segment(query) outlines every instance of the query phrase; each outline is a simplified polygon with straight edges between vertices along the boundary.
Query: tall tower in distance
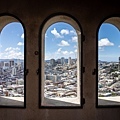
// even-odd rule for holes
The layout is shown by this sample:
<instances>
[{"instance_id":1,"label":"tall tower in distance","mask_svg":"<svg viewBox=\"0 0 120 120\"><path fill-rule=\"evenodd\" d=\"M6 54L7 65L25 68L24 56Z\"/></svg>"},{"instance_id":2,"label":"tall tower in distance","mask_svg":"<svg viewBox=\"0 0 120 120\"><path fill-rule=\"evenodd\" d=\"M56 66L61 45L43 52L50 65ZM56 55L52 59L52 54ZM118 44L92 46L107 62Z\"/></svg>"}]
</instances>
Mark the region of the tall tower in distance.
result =
<instances>
[{"instance_id":1,"label":"tall tower in distance","mask_svg":"<svg viewBox=\"0 0 120 120\"><path fill-rule=\"evenodd\" d=\"M64 65L65 61L64 57L61 57L61 64Z\"/></svg>"},{"instance_id":2,"label":"tall tower in distance","mask_svg":"<svg viewBox=\"0 0 120 120\"><path fill-rule=\"evenodd\" d=\"M71 57L69 57L68 61L68 65L71 65Z\"/></svg>"},{"instance_id":3,"label":"tall tower in distance","mask_svg":"<svg viewBox=\"0 0 120 120\"><path fill-rule=\"evenodd\" d=\"M16 75L16 67L13 67L12 70L12 75Z\"/></svg>"},{"instance_id":4,"label":"tall tower in distance","mask_svg":"<svg viewBox=\"0 0 120 120\"><path fill-rule=\"evenodd\" d=\"M51 59L50 62L52 66L55 66L55 59Z\"/></svg>"}]
</instances>

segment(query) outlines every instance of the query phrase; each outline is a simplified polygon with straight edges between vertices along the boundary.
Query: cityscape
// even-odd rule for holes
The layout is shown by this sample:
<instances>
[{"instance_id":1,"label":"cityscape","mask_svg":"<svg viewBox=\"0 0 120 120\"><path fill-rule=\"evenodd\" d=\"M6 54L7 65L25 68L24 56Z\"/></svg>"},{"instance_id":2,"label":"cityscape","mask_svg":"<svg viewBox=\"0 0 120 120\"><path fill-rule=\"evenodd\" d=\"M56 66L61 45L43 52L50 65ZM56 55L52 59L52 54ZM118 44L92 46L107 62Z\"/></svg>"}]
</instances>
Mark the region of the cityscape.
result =
<instances>
[{"instance_id":1,"label":"cityscape","mask_svg":"<svg viewBox=\"0 0 120 120\"><path fill-rule=\"evenodd\" d=\"M98 97L107 97L120 96L120 56L118 59L118 62L112 62L100 61L99 59L98 66Z\"/></svg>"},{"instance_id":2,"label":"cityscape","mask_svg":"<svg viewBox=\"0 0 120 120\"><path fill-rule=\"evenodd\" d=\"M70 57L67 59L64 58L64 57L60 57L62 58L56 60L54 59L46 60L45 63L45 81L44 92L44 96L47 98L73 98L77 97L77 86L78 88L77 81L77 59L73 59ZM120 96L120 56L119 58L119 62L114 62L100 61L99 59L98 64L98 97L109 97Z\"/></svg>"},{"instance_id":3,"label":"cityscape","mask_svg":"<svg viewBox=\"0 0 120 120\"><path fill-rule=\"evenodd\" d=\"M77 86L78 88L77 81L77 59L73 59L70 57L67 59L63 58L65 57L60 57L62 58L56 60L54 59L46 60L45 63L45 70L44 68L45 75L44 73L45 77L45 81L44 92L44 96L47 98L73 98L77 97Z\"/></svg>"},{"instance_id":4,"label":"cityscape","mask_svg":"<svg viewBox=\"0 0 120 120\"><path fill-rule=\"evenodd\" d=\"M0 96L7 97L7 98L10 97L24 97L24 60L16 59L0 59Z\"/></svg>"}]
</instances>

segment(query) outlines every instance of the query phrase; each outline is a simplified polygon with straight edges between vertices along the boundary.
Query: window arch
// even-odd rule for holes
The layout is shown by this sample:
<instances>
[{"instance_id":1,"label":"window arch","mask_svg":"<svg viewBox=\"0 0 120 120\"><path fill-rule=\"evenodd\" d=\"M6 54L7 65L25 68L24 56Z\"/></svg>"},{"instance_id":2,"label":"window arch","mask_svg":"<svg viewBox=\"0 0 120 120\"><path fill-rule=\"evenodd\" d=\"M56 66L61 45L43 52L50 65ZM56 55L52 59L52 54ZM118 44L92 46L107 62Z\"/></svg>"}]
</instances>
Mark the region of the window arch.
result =
<instances>
[{"instance_id":1,"label":"window arch","mask_svg":"<svg viewBox=\"0 0 120 120\"><path fill-rule=\"evenodd\" d=\"M120 27L120 17L116 17L116 16L114 17L110 17L104 20L100 26L98 32L98 59L97 66L98 70L97 79L98 79L97 86L97 106L100 107L112 107L119 106L120 104L120 86L119 77L120 69L119 71L120 61L120 51L119 47L120 43L120 31L119 33Z\"/></svg>"},{"instance_id":2,"label":"window arch","mask_svg":"<svg viewBox=\"0 0 120 120\"><path fill-rule=\"evenodd\" d=\"M52 16L51 18L46 20L41 29L40 36L41 34L41 41L39 45L41 45L39 47L41 52L40 61L41 74L40 79L40 93L41 91L40 98L40 107L66 107L64 106L78 107L82 106L81 102L82 96L82 91L81 93L82 88L81 84L82 78L81 69L82 63L81 65L82 59L81 60L82 53L81 48L82 41L81 39L82 33L81 29L78 23L73 18L66 15L55 15L57 16Z\"/></svg>"},{"instance_id":3,"label":"window arch","mask_svg":"<svg viewBox=\"0 0 120 120\"><path fill-rule=\"evenodd\" d=\"M24 38L25 34L25 30L23 25L21 21L17 18L14 16L10 14L3 14L5 15L0 15L0 107L25 107L25 73L25 42Z\"/></svg>"}]
</instances>

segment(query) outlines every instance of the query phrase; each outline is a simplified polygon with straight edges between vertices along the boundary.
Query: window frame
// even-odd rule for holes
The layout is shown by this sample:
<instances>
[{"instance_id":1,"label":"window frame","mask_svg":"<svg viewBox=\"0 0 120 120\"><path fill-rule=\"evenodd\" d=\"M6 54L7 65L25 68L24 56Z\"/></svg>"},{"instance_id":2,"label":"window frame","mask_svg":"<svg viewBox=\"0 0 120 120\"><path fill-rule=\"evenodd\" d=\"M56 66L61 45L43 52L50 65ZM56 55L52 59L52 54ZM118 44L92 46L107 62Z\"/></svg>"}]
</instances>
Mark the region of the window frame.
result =
<instances>
[{"instance_id":1,"label":"window frame","mask_svg":"<svg viewBox=\"0 0 120 120\"><path fill-rule=\"evenodd\" d=\"M113 25L120 30L120 24L118 28L118 22L117 25L113 19L112 21L109 19L114 18L119 18L119 22L120 20L120 15L118 14L111 14L113 15L109 15L105 17L100 21L96 31L96 69L94 69L94 71L96 74L96 91L95 89L96 93L96 108L120 108L120 105L99 105L98 96L98 54L99 50L98 49L98 36L99 30L102 24L105 23L109 23Z\"/></svg>"},{"instance_id":2,"label":"window frame","mask_svg":"<svg viewBox=\"0 0 120 120\"><path fill-rule=\"evenodd\" d=\"M39 72L39 108L69 108L67 109L74 108L83 108L84 101L83 96L83 82L82 84L83 78L83 37L84 37L82 29L80 24L77 20L77 19L70 15L65 13L55 13L51 15L44 20L40 27L39 32L39 41L38 45L39 51L39 70L38 68ZM42 104L42 98L43 90L45 90L41 88L43 88L43 68L44 70L43 63L44 55L43 56L44 52L44 45L43 47L44 43L43 45L44 40L43 40L45 35L42 33L46 33L42 31L44 30L44 27L46 25L47 26L46 30L53 24L59 22L65 22L69 24L75 29L75 26L74 28L73 24L74 23L70 24L71 22L68 20L69 21L65 20L67 21L63 20L65 21L61 20L55 20L54 22L52 21L54 17L60 17L58 16L63 16L67 18L69 18L76 23L77 27L79 27L79 29L81 33L81 40L79 44L80 45L79 50L80 52L81 50L81 53L79 58L80 60L78 61L81 61L79 69L81 71L80 74L80 84L79 82L80 90L80 105L76 106L46 106L48 105L44 106ZM48 22L51 21L50 25L49 23ZM47 25L45 24L49 24L49 25ZM79 43L79 38L78 41ZM42 51L41 49L42 47ZM43 59L41 59L42 57Z\"/></svg>"},{"instance_id":3,"label":"window frame","mask_svg":"<svg viewBox=\"0 0 120 120\"><path fill-rule=\"evenodd\" d=\"M21 24L23 29L24 35L24 99L23 106L19 105L0 105L0 108L18 108L25 109L26 107L26 76L28 72L28 70L26 68L26 31L25 26L21 20L21 18L20 20L18 16L17 18L17 16L10 13L2 13L1 12L0 17L6 17L4 16L11 17L11 19L7 21L3 27L2 28L0 32L1 32L4 27L9 24L13 22L17 22Z\"/></svg>"}]
</instances>

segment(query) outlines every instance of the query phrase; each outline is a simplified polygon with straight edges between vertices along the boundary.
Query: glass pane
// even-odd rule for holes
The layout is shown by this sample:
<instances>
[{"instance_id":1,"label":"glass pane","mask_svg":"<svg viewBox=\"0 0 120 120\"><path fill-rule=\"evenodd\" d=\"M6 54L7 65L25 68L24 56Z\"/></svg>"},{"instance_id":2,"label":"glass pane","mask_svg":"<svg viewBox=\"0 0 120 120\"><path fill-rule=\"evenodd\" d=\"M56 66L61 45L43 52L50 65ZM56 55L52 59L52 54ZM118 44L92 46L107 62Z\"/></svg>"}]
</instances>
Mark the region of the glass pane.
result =
<instances>
[{"instance_id":1,"label":"glass pane","mask_svg":"<svg viewBox=\"0 0 120 120\"><path fill-rule=\"evenodd\" d=\"M43 102L42 105L45 106L80 106L80 61L78 52L79 50L78 46L80 46L80 43L78 43L78 35L76 31L70 24L63 22L58 22L54 24L53 24L49 27L45 33L44 48L44 78L43 76L44 81L43 96L45 98L42 98Z\"/></svg>"},{"instance_id":2,"label":"glass pane","mask_svg":"<svg viewBox=\"0 0 120 120\"><path fill-rule=\"evenodd\" d=\"M12 22L4 26L4 27L1 32L0 37L0 106L18 106L23 107L24 105L24 31L22 26L21 23L17 22Z\"/></svg>"},{"instance_id":3,"label":"glass pane","mask_svg":"<svg viewBox=\"0 0 120 120\"><path fill-rule=\"evenodd\" d=\"M107 23L103 23L100 27L98 35L98 105L101 106L107 106L111 105L115 106L116 105L120 105L120 33L118 29L118 28L111 24Z\"/></svg>"}]
</instances>

